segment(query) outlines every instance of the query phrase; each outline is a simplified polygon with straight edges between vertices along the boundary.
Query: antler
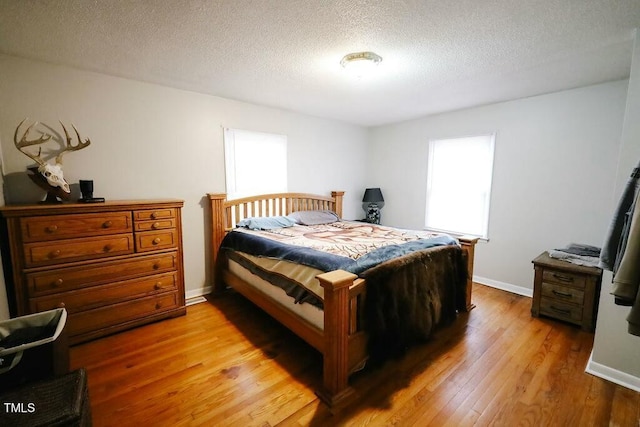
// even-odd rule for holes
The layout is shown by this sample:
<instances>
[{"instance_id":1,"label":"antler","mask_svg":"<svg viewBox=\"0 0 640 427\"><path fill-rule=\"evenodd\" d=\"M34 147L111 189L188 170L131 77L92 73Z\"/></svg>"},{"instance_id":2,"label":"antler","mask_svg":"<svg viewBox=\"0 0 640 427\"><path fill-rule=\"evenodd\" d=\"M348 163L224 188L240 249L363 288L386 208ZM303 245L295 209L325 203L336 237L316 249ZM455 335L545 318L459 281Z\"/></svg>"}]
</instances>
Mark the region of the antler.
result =
<instances>
[{"instance_id":1,"label":"antler","mask_svg":"<svg viewBox=\"0 0 640 427\"><path fill-rule=\"evenodd\" d=\"M63 123L60 120L60 124L61 124L64 131L65 136L66 140L66 146L63 151L60 152L56 157L56 163L62 163L62 157L65 152L70 151L76 151L80 150L89 146L91 142L88 138L83 142L79 132L73 124L72 125L78 139L78 143L75 145L72 144L72 139Z\"/></svg>"},{"instance_id":2,"label":"antler","mask_svg":"<svg viewBox=\"0 0 640 427\"><path fill-rule=\"evenodd\" d=\"M29 126L23 135L19 142L18 139L18 131L20 127L28 118L24 118L17 127L14 136L14 142L17 149L21 152L35 161L42 166L46 163L41 157L41 146L39 149L37 155L30 154L22 149L29 146L38 145L47 142L52 136L48 134L42 134L39 139L33 140L27 140L27 135L34 126L38 124L38 121Z\"/></svg>"}]
</instances>

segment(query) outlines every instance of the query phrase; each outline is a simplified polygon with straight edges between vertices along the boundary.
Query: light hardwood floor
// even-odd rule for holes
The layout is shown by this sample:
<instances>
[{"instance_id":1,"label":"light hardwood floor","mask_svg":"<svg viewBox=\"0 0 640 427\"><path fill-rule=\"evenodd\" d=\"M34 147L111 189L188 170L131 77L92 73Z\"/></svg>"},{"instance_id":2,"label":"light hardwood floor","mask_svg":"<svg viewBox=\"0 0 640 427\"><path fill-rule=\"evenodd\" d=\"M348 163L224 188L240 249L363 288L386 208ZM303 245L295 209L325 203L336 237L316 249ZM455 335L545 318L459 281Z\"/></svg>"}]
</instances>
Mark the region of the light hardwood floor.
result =
<instances>
[{"instance_id":1,"label":"light hardwood floor","mask_svg":"<svg viewBox=\"0 0 640 427\"><path fill-rule=\"evenodd\" d=\"M531 299L475 284L474 289L475 310L460 316L454 324L439 331L429 343L412 349L403 358L389 362L377 369L367 369L351 377L358 396L349 406L332 415L312 392L321 382L321 357L317 352L238 295L233 294L188 307L187 315L146 326L74 347L71 351L72 367L86 366L95 426L175 426L184 425L241 426L309 425L313 426L356 425L440 426L493 425L516 426L640 426L640 394L583 372L593 344L593 335L559 322L530 316Z\"/></svg>"}]
</instances>

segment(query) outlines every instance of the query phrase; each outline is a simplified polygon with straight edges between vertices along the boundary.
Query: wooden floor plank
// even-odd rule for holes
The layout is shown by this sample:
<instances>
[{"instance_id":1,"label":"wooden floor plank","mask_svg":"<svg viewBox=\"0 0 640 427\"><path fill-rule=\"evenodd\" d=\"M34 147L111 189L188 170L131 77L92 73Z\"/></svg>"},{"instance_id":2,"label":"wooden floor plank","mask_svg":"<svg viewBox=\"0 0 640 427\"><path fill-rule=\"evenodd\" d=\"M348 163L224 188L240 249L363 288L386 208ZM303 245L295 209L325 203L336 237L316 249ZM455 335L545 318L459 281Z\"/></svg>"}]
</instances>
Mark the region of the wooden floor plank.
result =
<instances>
[{"instance_id":1,"label":"wooden floor plank","mask_svg":"<svg viewBox=\"0 0 640 427\"><path fill-rule=\"evenodd\" d=\"M557 321L530 317L530 299L480 285L474 285L475 310L459 316L455 323L438 331L428 343L415 347L402 357L375 368L369 367L353 375L350 381L357 395L348 407L331 411L313 393L322 383L321 357L319 353L240 296L232 293L221 298L188 307L186 316L156 323L73 347L71 353L72 367L86 366L95 426L180 426L203 425L232 426L421 425L454 426L537 425L638 427L640 418L640 394L584 373L593 343L593 335Z\"/></svg>"}]
</instances>

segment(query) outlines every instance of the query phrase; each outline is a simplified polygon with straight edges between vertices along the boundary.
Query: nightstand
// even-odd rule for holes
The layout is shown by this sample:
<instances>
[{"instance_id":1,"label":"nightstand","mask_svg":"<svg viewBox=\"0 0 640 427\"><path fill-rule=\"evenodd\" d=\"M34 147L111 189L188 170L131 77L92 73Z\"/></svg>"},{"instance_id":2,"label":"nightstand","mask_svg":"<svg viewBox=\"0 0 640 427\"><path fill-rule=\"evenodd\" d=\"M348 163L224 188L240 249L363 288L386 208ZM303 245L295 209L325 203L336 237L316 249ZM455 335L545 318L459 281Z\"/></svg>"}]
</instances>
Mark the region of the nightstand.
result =
<instances>
[{"instance_id":1,"label":"nightstand","mask_svg":"<svg viewBox=\"0 0 640 427\"><path fill-rule=\"evenodd\" d=\"M580 266L566 261L554 259L545 252L533 260L535 273L533 298L531 312L532 316L537 317L543 315L578 325L585 331L591 331L595 329L601 285L602 269L595 267Z\"/></svg>"}]
</instances>

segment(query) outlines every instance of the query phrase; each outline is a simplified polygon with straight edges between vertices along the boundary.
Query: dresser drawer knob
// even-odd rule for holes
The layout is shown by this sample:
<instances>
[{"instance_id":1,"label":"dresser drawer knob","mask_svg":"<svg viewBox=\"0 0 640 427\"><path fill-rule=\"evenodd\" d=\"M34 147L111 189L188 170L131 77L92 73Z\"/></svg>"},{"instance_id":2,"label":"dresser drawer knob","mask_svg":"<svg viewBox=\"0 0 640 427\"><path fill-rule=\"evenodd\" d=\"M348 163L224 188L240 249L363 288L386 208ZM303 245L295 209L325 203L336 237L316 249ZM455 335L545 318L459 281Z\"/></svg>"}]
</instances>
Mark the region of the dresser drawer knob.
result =
<instances>
[{"instance_id":1,"label":"dresser drawer knob","mask_svg":"<svg viewBox=\"0 0 640 427\"><path fill-rule=\"evenodd\" d=\"M111 220L108 220L106 221L102 224L103 229L104 228L108 228L112 227L113 224Z\"/></svg>"},{"instance_id":2,"label":"dresser drawer knob","mask_svg":"<svg viewBox=\"0 0 640 427\"><path fill-rule=\"evenodd\" d=\"M162 307L161 303L157 302L159 303L156 303L155 307L156 309L160 309Z\"/></svg>"},{"instance_id":3,"label":"dresser drawer knob","mask_svg":"<svg viewBox=\"0 0 640 427\"><path fill-rule=\"evenodd\" d=\"M557 296L567 298L571 298L574 296L570 293L568 293L557 291L558 290L553 290L552 293Z\"/></svg>"},{"instance_id":4,"label":"dresser drawer knob","mask_svg":"<svg viewBox=\"0 0 640 427\"><path fill-rule=\"evenodd\" d=\"M156 222L152 224L152 228L155 229L156 229L160 228L161 224L158 222Z\"/></svg>"},{"instance_id":5,"label":"dresser drawer knob","mask_svg":"<svg viewBox=\"0 0 640 427\"><path fill-rule=\"evenodd\" d=\"M58 228L57 225L52 225L45 228L46 232L51 233L52 233L56 232Z\"/></svg>"},{"instance_id":6,"label":"dresser drawer knob","mask_svg":"<svg viewBox=\"0 0 640 427\"><path fill-rule=\"evenodd\" d=\"M155 237L157 238L154 238L152 242L155 245L159 245L157 244L161 243L161 239L159 237Z\"/></svg>"},{"instance_id":7,"label":"dresser drawer knob","mask_svg":"<svg viewBox=\"0 0 640 427\"><path fill-rule=\"evenodd\" d=\"M108 244L109 245L105 245L103 249L104 252L110 252L113 248L113 246Z\"/></svg>"},{"instance_id":8,"label":"dresser drawer knob","mask_svg":"<svg viewBox=\"0 0 640 427\"><path fill-rule=\"evenodd\" d=\"M48 255L49 258L52 259L57 258L59 255L60 257L61 251L59 250L53 250L55 251L51 251Z\"/></svg>"},{"instance_id":9,"label":"dresser drawer knob","mask_svg":"<svg viewBox=\"0 0 640 427\"><path fill-rule=\"evenodd\" d=\"M157 212L153 212L150 214L150 218L153 219L154 219L158 218L158 214Z\"/></svg>"},{"instance_id":10,"label":"dresser drawer knob","mask_svg":"<svg viewBox=\"0 0 640 427\"><path fill-rule=\"evenodd\" d=\"M156 282L154 286L154 289L158 290L162 289L162 282Z\"/></svg>"},{"instance_id":11,"label":"dresser drawer knob","mask_svg":"<svg viewBox=\"0 0 640 427\"><path fill-rule=\"evenodd\" d=\"M54 287L58 287L62 285L64 281L63 280L62 278L59 278L57 279L51 283L51 286Z\"/></svg>"},{"instance_id":12,"label":"dresser drawer knob","mask_svg":"<svg viewBox=\"0 0 640 427\"><path fill-rule=\"evenodd\" d=\"M574 280L574 278L569 276L566 276L555 273L553 273L553 277L561 281L566 282L573 282Z\"/></svg>"},{"instance_id":13,"label":"dresser drawer knob","mask_svg":"<svg viewBox=\"0 0 640 427\"><path fill-rule=\"evenodd\" d=\"M159 268L161 267L159 263L154 263L152 267L155 270L161 269Z\"/></svg>"}]
</instances>

